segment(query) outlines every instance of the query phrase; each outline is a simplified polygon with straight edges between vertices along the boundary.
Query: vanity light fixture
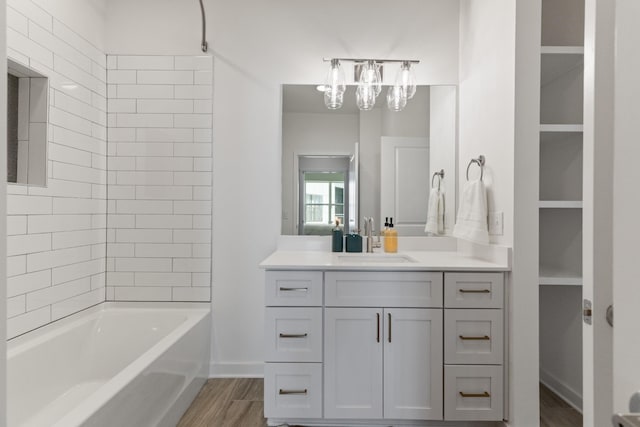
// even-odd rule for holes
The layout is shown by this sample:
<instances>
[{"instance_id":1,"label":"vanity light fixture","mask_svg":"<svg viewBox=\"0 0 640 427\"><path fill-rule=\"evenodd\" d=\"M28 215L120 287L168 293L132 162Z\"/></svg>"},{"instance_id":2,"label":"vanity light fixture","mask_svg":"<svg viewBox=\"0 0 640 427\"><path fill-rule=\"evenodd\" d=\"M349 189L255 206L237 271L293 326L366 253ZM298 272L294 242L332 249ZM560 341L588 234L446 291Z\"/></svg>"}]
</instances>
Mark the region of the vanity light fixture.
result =
<instances>
[{"instance_id":1,"label":"vanity light fixture","mask_svg":"<svg viewBox=\"0 0 640 427\"><path fill-rule=\"evenodd\" d=\"M324 58L324 62L330 62L330 68L324 85L317 86L318 90L324 92L325 106L330 109L338 109L342 107L346 86L344 72L341 67L341 62L354 62L354 79L357 83L356 96L356 102L360 110L367 111L372 109L375 105L376 100L382 89L383 79L383 66L387 63L400 63L401 65L393 85L389 87L387 95L387 107L393 111L402 111L407 104L407 100L412 98L416 91L416 81L412 68L412 64L418 64L419 60L392 60L370 59L338 58Z\"/></svg>"},{"instance_id":2,"label":"vanity light fixture","mask_svg":"<svg viewBox=\"0 0 640 427\"><path fill-rule=\"evenodd\" d=\"M337 109L341 108L343 103L344 93L346 90L345 76L343 71L340 66L340 60L336 59L332 59L330 69L328 73L324 87L324 95L325 105L330 109Z\"/></svg>"}]
</instances>

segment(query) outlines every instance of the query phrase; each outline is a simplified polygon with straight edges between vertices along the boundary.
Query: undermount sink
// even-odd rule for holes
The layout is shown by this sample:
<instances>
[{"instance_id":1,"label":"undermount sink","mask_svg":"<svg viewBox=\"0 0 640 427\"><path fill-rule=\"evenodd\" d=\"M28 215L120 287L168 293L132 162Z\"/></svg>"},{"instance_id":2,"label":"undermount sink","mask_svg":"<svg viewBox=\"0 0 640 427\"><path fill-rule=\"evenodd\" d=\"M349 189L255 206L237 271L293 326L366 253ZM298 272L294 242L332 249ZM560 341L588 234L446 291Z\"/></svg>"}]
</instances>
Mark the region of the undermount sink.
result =
<instances>
[{"instance_id":1,"label":"undermount sink","mask_svg":"<svg viewBox=\"0 0 640 427\"><path fill-rule=\"evenodd\" d=\"M406 255L400 254L372 253L357 253L353 254L337 255L337 262L340 264L387 264L410 263L415 263L416 261L412 258Z\"/></svg>"}]
</instances>

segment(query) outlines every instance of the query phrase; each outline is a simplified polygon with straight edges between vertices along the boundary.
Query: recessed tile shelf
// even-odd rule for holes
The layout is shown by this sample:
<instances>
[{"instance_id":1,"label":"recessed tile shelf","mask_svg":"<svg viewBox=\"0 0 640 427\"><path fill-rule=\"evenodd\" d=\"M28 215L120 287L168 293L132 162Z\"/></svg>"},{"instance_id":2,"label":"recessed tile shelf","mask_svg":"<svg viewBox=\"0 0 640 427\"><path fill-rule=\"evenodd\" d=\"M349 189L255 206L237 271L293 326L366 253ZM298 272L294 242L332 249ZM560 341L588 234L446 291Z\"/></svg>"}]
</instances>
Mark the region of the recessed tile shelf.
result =
<instances>
[{"instance_id":1,"label":"recessed tile shelf","mask_svg":"<svg viewBox=\"0 0 640 427\"><path fill-rule=\"evenodd\" d=\"M40 73L11 59L7 59L7 76L8 80L7 103L7 123L8 127L7 140L7 183L12 184L22 184L45 187L47 183L47 163L48 155L47 151L49 112L49 79Z\"/></svg>"}]
</instances>

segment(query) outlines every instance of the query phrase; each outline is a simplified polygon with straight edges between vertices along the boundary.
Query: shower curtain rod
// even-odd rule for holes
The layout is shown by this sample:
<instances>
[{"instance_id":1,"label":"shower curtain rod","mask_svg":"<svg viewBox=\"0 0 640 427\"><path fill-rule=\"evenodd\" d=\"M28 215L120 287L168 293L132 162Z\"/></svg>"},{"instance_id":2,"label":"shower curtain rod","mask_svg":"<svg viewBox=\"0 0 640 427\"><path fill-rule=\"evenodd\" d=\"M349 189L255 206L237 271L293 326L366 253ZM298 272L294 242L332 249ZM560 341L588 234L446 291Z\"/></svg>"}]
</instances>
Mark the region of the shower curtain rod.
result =
<instances>
[{"instance_id":1,"label":"shower curtain rod","mask_svg":"<svg viewBox=\"0 0 640 427\"><path fill-rule=\"evenodd\" d=\"M208 48L208 44L206 40L206 20L204 7L203 2L203 0L199 0L202 18L202 37L201 48L203 52L207 52Z\"/></svg>"}]
</instances>

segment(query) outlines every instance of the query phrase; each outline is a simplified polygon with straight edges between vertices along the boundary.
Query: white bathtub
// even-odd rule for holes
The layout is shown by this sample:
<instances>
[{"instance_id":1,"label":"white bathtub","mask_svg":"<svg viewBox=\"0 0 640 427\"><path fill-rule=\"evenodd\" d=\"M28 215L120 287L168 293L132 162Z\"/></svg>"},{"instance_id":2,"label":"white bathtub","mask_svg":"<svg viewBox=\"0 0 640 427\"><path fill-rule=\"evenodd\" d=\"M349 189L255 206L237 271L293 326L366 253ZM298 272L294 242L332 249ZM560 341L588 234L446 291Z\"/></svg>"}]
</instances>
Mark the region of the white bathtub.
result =
<instances>
[{"instance_id":1,"label":"white bathtub","mask_svg":"<svg viewBox=\"0 0 640 427\"><path fill-rule=\"evenodd\" d=\"M56 427L93 426L118 427L174 426L204 383L208 374L210 331L209 303L105 303L8 341L8 427Z\"/></svg>"}]
</instances>

